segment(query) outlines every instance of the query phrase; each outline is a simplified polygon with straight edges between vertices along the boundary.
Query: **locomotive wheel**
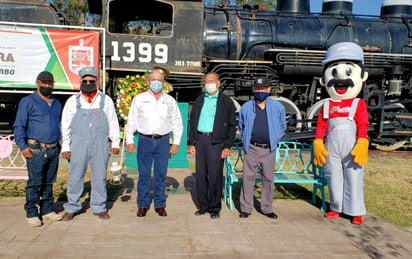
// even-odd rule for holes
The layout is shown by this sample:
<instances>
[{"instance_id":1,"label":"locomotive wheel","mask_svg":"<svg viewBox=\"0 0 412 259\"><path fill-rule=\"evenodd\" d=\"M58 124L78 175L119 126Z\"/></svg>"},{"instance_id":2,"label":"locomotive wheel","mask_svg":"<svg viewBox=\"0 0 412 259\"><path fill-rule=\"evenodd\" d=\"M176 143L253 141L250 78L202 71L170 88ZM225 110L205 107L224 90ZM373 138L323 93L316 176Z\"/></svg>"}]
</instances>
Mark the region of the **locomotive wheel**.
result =
<instances>
[{"instance_id":1,"label":"locomotive wheel","mask_svg":"<svg viewBox=\"0 0 412 259\"><path fill-rule=\"evenodd\" d=\"M241 107L241 105L232 97L230 97L232 100L235 106L236 111L235 109L236 116L239 112Z\"/></svg>"},{"instance_id":2,"label":"locomotive wheel","mask_svg":"<svg viewBox=\"0 0 412 259\"><path fill-rule=\"evenodd\" d=\"M375 146L378 150L387 152L396 150L396 149L400 148L406 144L407 140L402 140L400 141L399 141L389 145L385 145L377 144Z\"/></svg>"},{"instance_id":3,"label":"locomotive wheel","mask_svg":"<svg viewBox=\"0 0 412 259\"><path fill-rule=\"evenodd\" d=\"M372 139L372 143L376 148L376 149L387 152L396 150L396 149L400 148L406 144L408 139L408 137L403 138L401 137L397 137L399 138L395 138L393 142L386 144L374 144ZM384 108L386 112L391 112L408 113L408 111L403 104L399 103L392 103L394 104L385 105L385 108Z\"/></svg>"},{"instance_id":4,"label":"locomotive wheel","mask_svg":"<svg viewBox=\"0 0 412 259\"><path fill-rule=\"evenodd\" d=\"M302 128L302 124L301 121L302 117L300 112L297 106L290 100L284 97L269 97L278 101L282 104L284 105L286 114L286 120L288 127L292 127L295 128L294 132L300 132Z\"/></svg>"},{"instance_id":5,"label":"locomotive wheel","mask_svg":"<svg viewBox=\"0 0 412 259\"><path fill-rule=\"evenodd\" d=\"M322 107L324 100L323 98L322 100L321 100L317 102L313 105L311 107L307 113L306 118L310 120L315 119L315 122L310 122L310 121L307 123L309 131L310 130L315 130L316 128L316 126L317 116L319 112Z\"/></svg>"},{"instance_id":6,"label":"locomotive wheel","mask_svg":"<svg viewBox=\"0 0 412 259\"><path fill-rule=\"evenodd\" d=\"M238 116L241 106L233 97L230 97L232 100L234 104L236 110L235 111L236 115L236 119L238 120ZM241 136L239 131L237 127L236 128L236 139L241 139Z\"/></svg>"}]
</instances>

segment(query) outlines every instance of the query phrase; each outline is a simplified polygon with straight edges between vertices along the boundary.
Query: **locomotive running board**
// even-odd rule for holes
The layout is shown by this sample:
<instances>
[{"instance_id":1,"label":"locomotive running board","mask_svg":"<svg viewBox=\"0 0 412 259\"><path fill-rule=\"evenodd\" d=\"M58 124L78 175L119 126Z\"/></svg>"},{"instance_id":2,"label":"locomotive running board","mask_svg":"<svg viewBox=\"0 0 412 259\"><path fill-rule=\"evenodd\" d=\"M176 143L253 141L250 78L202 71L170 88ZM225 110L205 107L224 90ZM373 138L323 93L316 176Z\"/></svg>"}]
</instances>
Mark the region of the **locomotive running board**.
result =
<instances>
[{"instance_id":1,"label":"locomotive running board","mask_svg":"<svg viewBox=\"0 0 412 259\"><path fill-rule=\"evenodd\" d=\"M265 53L265 60L271 59L278 64L287 65L306 65L319 66L325 58L326 51L307 50L274 48L276 49L268 49ZM382 53L378 53L364 52L365 67L376 67L378 68L406 62L408 63L412 62L412 54L404 54Z\"/></svg>"}]
</instances>

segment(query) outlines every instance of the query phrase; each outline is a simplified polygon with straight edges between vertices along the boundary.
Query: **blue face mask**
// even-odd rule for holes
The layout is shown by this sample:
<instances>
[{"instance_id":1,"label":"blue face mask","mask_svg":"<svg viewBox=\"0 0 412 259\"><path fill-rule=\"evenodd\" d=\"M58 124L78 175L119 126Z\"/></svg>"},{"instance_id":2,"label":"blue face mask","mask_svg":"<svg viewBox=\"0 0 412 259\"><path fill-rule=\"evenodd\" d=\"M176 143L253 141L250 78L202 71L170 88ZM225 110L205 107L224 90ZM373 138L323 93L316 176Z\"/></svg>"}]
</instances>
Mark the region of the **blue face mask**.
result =
<instances>
[{"instance_id":1,"label":"blue face mask","mask_svg":"<svg viewBox=\"0 0 412 259\"><path fill-rule=\"evenodd\" d=\"M269 95L269 93L265 92L255 92L254 95L255 100L259 101L263 101L266 100Z\"/></svg>"},{"instance_id":2,"label":"blue face mask","mask_svg":"<svg viewBox=\"0 0 412 259\"><path fill-rule=\"evenodd\" d=\"M160 81L151 81L150 84L150 89L154 92L156 93L161 91L163 87L162 84L162 82Z\"/></svg>"}]
</instances>

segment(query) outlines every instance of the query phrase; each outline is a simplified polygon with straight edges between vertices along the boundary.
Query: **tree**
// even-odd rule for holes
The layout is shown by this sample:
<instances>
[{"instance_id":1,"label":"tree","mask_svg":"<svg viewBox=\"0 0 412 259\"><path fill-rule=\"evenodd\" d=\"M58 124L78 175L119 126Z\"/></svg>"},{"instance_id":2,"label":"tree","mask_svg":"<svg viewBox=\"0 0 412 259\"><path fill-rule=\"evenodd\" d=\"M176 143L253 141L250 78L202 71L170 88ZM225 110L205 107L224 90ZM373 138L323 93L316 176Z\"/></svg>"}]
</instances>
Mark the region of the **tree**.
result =
<instances>
[{"instance_id":1,"label":"tree","mask_svg":"<svg viewBox=\"0 0 412 259\"><path fill-rule=\"evenodd\" d=\"M86 14L88 10L88 5L86 0L51 0L51 3L58 9L63 13L65 14L71 25L85 26L86 24Z\"/></svg>"},{"instance_id":2,"label":"tree","mask_svg":"<svg viewBox=\"0 0 412 259\"><path fill-rule=\"evenodd\" d=\"M278 0L206 0L204 5L211 6L217 5L215 6L222 5L235 6L240 7L247 4L252 5L259 5L259 9L262 10L272 10L270 11L276 10Z\"/></svg>"}]
</instances>

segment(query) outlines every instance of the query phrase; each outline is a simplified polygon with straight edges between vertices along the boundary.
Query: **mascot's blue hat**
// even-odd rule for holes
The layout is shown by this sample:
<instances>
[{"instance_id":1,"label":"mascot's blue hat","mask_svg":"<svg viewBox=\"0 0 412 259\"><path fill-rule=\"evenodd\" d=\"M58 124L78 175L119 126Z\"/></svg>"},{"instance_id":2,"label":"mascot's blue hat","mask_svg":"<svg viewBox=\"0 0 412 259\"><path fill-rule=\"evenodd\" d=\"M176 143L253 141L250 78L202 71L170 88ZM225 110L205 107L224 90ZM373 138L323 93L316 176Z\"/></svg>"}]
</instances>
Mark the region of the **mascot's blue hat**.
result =
<instances>
[{"instance_id":1,"label":"mascot's blue hat","mask_svg":"<svg viewBox=\"0 0 412 259\"><path fill-rule=\"evenodd\" d=\"M322 65L324 66L329 63L335 61L344 60L353 61L357 61L362 63L363 66L364 62L364 56L363 51L361 47L355 43L351 42L339 42L341 43L337 43L330 46L327 51L325 60L323 60Z\"/></svg>"}]
</instances>

